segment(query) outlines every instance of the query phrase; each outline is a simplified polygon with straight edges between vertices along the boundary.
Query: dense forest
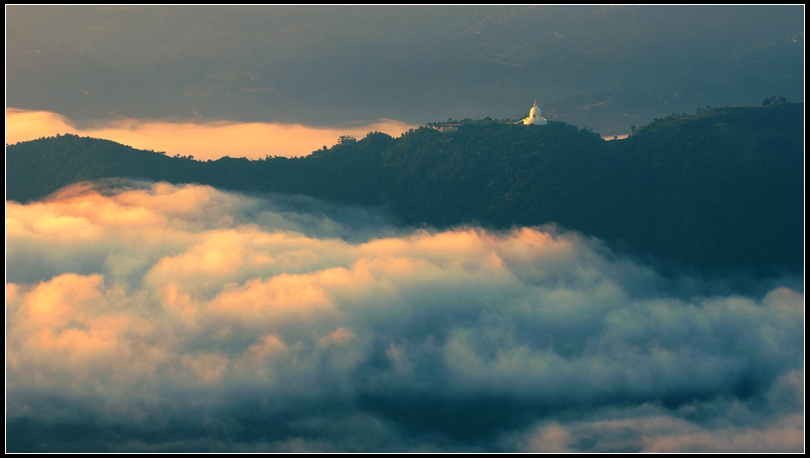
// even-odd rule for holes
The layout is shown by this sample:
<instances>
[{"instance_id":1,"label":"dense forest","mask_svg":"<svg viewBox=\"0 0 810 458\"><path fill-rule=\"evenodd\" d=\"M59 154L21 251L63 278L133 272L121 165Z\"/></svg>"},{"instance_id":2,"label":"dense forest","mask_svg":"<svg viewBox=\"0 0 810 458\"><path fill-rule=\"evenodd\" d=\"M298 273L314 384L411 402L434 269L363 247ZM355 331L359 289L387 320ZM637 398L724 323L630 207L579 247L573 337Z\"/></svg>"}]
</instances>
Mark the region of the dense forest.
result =
<instances>
[{"instance_id":1,"label":"dense forest","mask_svg":"<svg viewBox=\"0 0 810 458\"><path fill-rule=\"evenodd\" d=\"M382 133L371 133L356 143L319 150L304 158L271 158L256 161L228 158L205 162L135 149L109 141L68 135L19 143L6 147L7 199L24 202L43 197L70 183L109 177L131 177L182 183L201 183L229 190L304 194L332 202L382 207L403 225L424 224L442 228L466 223L497 229L554 222L563 227L601 238L616 247L705 271L747 270L758 273L800 272L803 267L803 138L803 103L772 101L759 107L704 108L694 113L669 116L635 130L626 140L604 141L597 133L554 121L545 126L508 125L490 121L465 122L455 132L443 133L428 127L413 130L396 139Z\"/></svg>"}]
</instances>

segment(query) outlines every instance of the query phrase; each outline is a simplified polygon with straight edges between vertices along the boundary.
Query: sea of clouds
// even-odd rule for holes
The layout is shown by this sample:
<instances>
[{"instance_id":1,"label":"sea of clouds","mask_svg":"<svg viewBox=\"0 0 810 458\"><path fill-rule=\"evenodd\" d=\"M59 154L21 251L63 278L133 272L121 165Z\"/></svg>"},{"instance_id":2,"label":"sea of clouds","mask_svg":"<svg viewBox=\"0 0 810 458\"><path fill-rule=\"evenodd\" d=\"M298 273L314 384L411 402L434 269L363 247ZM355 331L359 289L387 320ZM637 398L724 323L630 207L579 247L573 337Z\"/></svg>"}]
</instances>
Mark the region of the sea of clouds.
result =
<instances>
[{"instance_id":1,"label":"sea of clouds","mask_svg":"<svg viewBox=\"0 0 810 458\"><path fill-rule=\"evenodd\" d=\"M112 180L74 185L42 201L22 205L6 201L6 426L8 451L687 451L804 451L804 296L800 280L771 281L761 294L741 293L719 286L709 295L705 281L694 278L673 279L610 251L597 240L549 226L492 232L469 226L445 231L397 228L376 210L332 206L300 196L245 196L204 186Z\"/></svg>"}]
</instances>

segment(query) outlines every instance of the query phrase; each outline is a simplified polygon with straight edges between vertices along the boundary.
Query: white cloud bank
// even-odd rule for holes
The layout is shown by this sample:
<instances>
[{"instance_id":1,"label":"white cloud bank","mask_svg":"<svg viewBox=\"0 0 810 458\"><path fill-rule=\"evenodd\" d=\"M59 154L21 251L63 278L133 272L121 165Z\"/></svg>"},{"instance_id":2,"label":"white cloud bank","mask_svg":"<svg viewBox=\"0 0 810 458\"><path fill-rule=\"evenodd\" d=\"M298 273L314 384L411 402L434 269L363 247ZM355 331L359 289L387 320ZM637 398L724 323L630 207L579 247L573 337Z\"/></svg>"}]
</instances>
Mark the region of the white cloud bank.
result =
<instances>
[{"instance_id":1,"label":"white cloud bank","mask_svg":"<svg viewBox=\"0 0 810 458\"><path fill-rule=\"evenodd\" d=\"M58 114L44 111L30 111L8 108L6 112L6 143L10 144L68 133L76 135L107 139L139 149L162 151L170 155L192 156L199 160L217 159L226 156L253 159L263 159L266 155L290 157L308 155L324 146L332 147L340 135L352 135L359 139L371 131L383 132L396 137L415 126L388 119L382 119L376 122L342 128L323 128L294 124L268 123L241 123L225 121L203 122L129 119L101 122L89 127L78 128L68 119Z\"/></svg>"},{"instance_id":2,"label":"white cloud bank","mask_svg":"<svg viewBox=\"0 0 810 458\"><path fill-rule=\"evenodd\" d=\"M201 186L119 182L119 190L79 184L44 202L6 204L7 264L6 306L7 432L9 450L50 451L263 451L488 450L547 451L803 451L803 293L779 286L760 299L738 295L681 297L666 292L657 273L606 253L596 241L548 228L523 228L501 234L468 227L442 232L396 230L362 209L321 210L310 199L306 213L295 199L246 197Z\"/></svg>"}]
</instances>

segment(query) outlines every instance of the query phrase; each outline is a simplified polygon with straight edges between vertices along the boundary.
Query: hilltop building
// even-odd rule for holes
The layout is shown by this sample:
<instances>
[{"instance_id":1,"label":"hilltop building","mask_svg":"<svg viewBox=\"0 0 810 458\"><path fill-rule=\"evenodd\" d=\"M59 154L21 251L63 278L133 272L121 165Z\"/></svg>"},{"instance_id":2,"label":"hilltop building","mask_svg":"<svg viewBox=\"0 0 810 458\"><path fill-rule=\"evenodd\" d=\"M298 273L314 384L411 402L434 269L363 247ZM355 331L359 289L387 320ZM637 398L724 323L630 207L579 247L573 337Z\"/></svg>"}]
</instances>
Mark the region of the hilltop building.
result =
<instances>
[{"instance_id":1,"label":"hilltop building","mask_svg":"<svg viewBox=\"0 0 810 458\"><path fill-rule=\"evenodd\" d=\"M541 116L541 110L537 106L536 100L535 99L533 106L530 110L529 116L516 123L517 124L521 123L525 125L545 125L548 123L547 119Z\"/></svg>"},{"instance_id":2,"label":"hilltop building","mask_svg":"<svg viewBox=\"0 0 810 458\"><path fill-rule=\"evenodd\" d=\"M541 116L541 111L535 98L534 103L530 110L528 117L521 119L516 122L512 120L493 120L488 117L482 120L476 121L465 119L462 121L454 121L451 119L446 123L441 123L429 124L427 127L443 132L454 132L458 130L458 127L464 124L484 124L488 123L524 125L548 125L548 120Z\"/></svg>"},{"instance_id":3,"label":"hilltop building","mask_svg":"<svg viewBox=\"0 0 810 458\"><path fill-rule=\"evenodd\" d=\"M355 137L347 135L343 135L345 136L339 136L337 144L340 145L344 145L352 143L356 143L357 141Z\"/></svg>"}]
</instances>

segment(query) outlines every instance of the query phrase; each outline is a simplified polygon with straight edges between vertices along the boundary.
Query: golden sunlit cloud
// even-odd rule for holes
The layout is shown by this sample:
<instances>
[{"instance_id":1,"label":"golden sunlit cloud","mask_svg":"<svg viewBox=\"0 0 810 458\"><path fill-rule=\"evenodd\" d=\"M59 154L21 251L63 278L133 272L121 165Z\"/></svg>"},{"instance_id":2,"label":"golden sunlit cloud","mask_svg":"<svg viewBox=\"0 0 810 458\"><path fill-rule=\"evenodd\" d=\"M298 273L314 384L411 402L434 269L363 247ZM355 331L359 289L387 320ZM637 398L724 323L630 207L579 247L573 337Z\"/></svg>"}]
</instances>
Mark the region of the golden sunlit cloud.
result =
<instances>
[{"instance_id":1,"label":"golden sunlit cloud","mask_svg":"<svg viewBox=\"0 0 810 458\"><path fill-rule=\"evenodd\" d=\"M649 269L596 250L597 242L549 227L517 228L504 233L466 226L444 231L392 229L361 212L330 220L326 203L313 213L289 208L286 196L245 196L204 186L122 181L116 190L108 182L75 184L41 202L6 202L7 260L6 311L7 413L11 424L47 422L68 402L99 423L111 422L137 438L137 429L172 415L179 419L171 437L238 425L243 411L286 424L293 438L308 436L311 424L330 441L347 435L369 430L361 418L380 425L379 413L354 400L364 396L389 402L415 402L427 412L418 421L431 421L432 403L443 405L484 397L516 400L528 410L506 403L497 414L530 412L534 405L548 406L550 418L537 417L493 437L505 451L581 451L583 441L591 440L597 450L680 451L798 451L803 447L803 291L780 286L757 298L732 295L674 297ZM324 413L324 399L348 399L346 410ZM407 442L407 430L393 426L393 440ZM664 408L663 399L683 399L683 404ZM366 237L355 238L364 223L373 228ZM752 394L742 399L736 391L742 382ZM198 403L175 402L187 392ZM567 413L554 415L555 405Z\"/></svg>"},{"instance_id":2,"label":"golden sunlit cloud","mask_svg":"<svg viewBox=\"0 0 810 458\"><path fill-rule=\"evenodd\" d=\"M128 119L99 122L89 127L77 127L67 118L56 113L44 111L31 111L6 108L6 145L61 134L69 134L107 139L139 149L146 149L166 152L170 156L191 156L199 160L217 159L225 156L258 159L268 156L305 156L325 146L333 146L340 135L350 135L360 139L370 132L375 131L397 136L416 126L389 119L382 119L373 123L341 128L312 127L299 124L261 123L242 123L227 121L202 122Z\"/></svg>"}]
</instances>

